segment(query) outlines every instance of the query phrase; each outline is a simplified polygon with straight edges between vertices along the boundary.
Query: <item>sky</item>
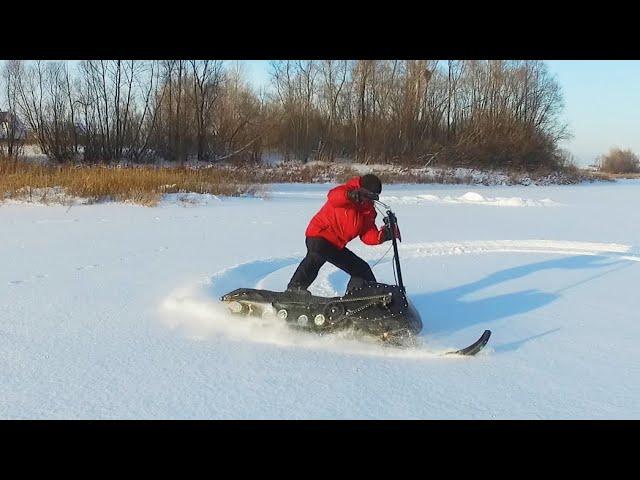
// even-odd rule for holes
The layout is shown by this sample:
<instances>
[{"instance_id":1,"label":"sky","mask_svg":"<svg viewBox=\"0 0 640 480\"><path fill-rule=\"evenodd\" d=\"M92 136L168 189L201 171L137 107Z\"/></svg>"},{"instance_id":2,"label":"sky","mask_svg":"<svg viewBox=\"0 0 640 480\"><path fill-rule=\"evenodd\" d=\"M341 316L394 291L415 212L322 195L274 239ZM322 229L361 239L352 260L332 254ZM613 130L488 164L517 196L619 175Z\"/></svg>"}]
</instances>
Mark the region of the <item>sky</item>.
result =
<instances>
[{"instance_id":1,"label":"sky","mask_svg":"<svg viewBox=\"0 0 640 480\"><path fill-rule=\"evenodd\" d=\"M632 60L615 61L601 60L554 60L546 62L562 88L565 106L562 117L568 124L573 137L560 145L572 153L576 162L581 165L588 165L594 162L597 156L607 152L612 147L628 148L640 154L640 61ZM269 60L245 60L244 65L245 72L252 84L257 88L269 85Z\"/></svg>"}]
</instances>

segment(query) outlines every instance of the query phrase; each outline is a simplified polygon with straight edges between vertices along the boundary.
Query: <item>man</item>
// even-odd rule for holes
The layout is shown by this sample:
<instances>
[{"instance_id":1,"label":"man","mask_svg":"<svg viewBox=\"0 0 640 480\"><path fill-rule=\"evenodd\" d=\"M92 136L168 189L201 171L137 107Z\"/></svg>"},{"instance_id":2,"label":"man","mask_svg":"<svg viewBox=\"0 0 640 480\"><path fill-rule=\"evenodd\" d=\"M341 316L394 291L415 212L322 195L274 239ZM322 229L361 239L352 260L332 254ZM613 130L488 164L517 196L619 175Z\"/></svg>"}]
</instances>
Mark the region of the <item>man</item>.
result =
<instances>
[{"instance_id":1,"label":"man","mask_svg":"<svg viewBox=\"0 0 640 480\"><path fill-rule=\"evenodd\" d=\"M392 234L386 226L379 229L375 226L376 211L372 200L377 199L382 189L381 181L376 175L368 174L363 176L351 178L348 182L329 191L327 202L311 220L306 230L306 239L307 253L289 282L287 291L303 294L310 294L307 289L316 278L321 267L327 262L332 264L351 275L347 291L360 286L365 282L376 282L375 277L368 263L346 248L346 244L358 236L367 245L377 245L392 239ZM399 239L399 230L395 236Z\"/></svg>"}]
</instances>

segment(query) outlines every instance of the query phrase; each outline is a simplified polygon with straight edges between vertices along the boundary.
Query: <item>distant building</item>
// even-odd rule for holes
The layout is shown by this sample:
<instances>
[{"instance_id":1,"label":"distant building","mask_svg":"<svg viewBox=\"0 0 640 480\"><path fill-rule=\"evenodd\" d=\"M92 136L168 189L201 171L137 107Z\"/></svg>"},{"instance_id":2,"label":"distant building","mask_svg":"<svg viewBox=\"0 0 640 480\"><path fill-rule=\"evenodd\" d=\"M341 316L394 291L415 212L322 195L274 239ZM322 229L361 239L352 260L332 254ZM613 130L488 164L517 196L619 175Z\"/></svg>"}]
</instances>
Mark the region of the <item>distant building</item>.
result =
<instances>
[{"instance_id":1,"label":"distant building","mask_svg":"<svg viewBox=\"0 0 640 480\"><path fill-rule=\"evenodd\" d=\"M7 140L9 137L13 126L14 136L16 139L23 140L27 138L27 128L18 117L10 112L4 112L0 111L0 140Z\"/></svg>"}]
</instances>

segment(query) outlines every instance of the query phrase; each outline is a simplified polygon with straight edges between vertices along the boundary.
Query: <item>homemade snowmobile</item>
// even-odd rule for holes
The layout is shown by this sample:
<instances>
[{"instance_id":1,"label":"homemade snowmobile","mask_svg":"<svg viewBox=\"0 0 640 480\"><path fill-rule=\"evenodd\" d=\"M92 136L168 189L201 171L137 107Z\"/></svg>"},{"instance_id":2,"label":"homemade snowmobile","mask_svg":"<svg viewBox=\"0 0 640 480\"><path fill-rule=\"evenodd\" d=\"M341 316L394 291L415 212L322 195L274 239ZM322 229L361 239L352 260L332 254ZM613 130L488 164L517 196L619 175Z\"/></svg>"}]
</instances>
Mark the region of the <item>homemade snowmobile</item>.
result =
<instances>
[{"instance_id":1,"label":"homemade snowmobile","mask_svg":"<svg viewBox=\"0 0 640 480\"><path fill-rule=\"evenodd\" d=\"M350 329L376 338L385 343L397 346L415 346L415 339L423 326L420 315L407 297L402 275L396 236L392 234L393 264L396 284L392 285L375 282L362 282L362 285L347 291L343 296L330 298L290 292L282 292L245 288L239 288L222 296L221 300L232 314L270 319L279 319L292 328L314 332L320 334ZM478 340L468 347L448 354L473 355L481 350L487 344L491 332L487 329ZM372 200L387 211L382 220L392 233L396 231L397 219L389 206L379 201L377 194L372 194Z\"/></svg>"}]
</instances>

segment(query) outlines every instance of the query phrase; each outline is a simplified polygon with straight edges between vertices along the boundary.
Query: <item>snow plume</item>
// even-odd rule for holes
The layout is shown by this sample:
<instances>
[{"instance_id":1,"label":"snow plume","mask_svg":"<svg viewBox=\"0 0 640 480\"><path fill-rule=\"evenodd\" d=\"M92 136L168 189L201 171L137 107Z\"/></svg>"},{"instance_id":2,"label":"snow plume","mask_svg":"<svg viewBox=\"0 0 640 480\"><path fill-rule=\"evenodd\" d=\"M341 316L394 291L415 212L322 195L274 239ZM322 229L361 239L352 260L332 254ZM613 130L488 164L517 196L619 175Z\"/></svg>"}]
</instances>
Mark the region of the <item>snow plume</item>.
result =
<instances>
[{"instance_id":1,"label":"snow plume","mask_svg":"<svg viewBox=\"0 0 640 480\"><path fill-rule=\"evenodd\" d=\"M205 283L177 290L167 297L162 305L162 309L165 314L167 325L192 339L203 340L209 337L222 336L239 341L251 341L276 344L288 344L292 341L286 338L287 327L279 322L249 317L238 318L229 313L223 304L212 299L208 292L210 286Z\"/></svg>"},{"instance_id":2,"label":"snow plume","mask_svg":"<svg viewBox=\"0 0 640 480\"><path fill-rule=\"evenodd\" d=\"M275 345L282 347L326 350L347 354L425 359L439 357L445 350L432 350L421 347L409 349L401 349L382 345L374 339L363 336L348 330L320 336L294 330L276 319L263 319L251 317L240 317L232 315L223 304L212 299L210 292L212 284L204 283L199 285L178 289L169 295L161 304L161 312L165 323L168 327L192 340L201 341L218 337L222 337L235 341L247 341Z\"/></svg>"}]
</instances>

